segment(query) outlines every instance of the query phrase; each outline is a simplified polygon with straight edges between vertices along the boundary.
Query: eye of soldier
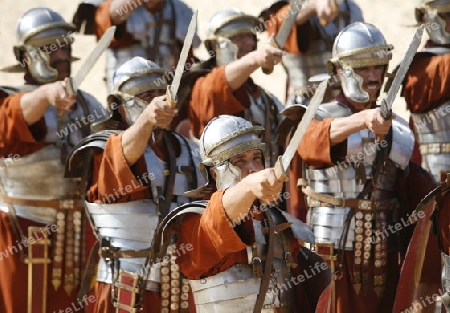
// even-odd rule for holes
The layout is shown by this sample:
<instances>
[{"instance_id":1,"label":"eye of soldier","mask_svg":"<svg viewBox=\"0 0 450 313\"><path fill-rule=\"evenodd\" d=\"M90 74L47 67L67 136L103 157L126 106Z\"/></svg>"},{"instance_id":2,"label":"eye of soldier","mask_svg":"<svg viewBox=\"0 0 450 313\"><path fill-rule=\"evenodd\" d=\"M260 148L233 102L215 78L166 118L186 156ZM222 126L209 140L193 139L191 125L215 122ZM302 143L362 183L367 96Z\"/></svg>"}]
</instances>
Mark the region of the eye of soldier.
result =
<instances>
[{"instance_id":1,"label":"eye of soldier","mask_svg":"<svg viewBox=\"0 0 450 313\"><path fill-rule=\"evenodd\" d=\"M252 161L256 163L261 163L262 165L262 154L260 150L257 150L250 154L247 152L240 154L231 158L230 161L234 166L240 167L244 166L247 162Z\"/></svg>"},{"instance_id":2,"label":"eye of soldier","mask_svg":"<svg viewBox=\"0 0 450 313\"><path fill-rule=\"evenodd\" d=\"M152 98L158 97L156 96L161 96L165 94L165 90L163 89L158 89L154 90L151 90L140 93L136 95L139 98L149 103L154 99Z\"/></svg>"}]
</instances>

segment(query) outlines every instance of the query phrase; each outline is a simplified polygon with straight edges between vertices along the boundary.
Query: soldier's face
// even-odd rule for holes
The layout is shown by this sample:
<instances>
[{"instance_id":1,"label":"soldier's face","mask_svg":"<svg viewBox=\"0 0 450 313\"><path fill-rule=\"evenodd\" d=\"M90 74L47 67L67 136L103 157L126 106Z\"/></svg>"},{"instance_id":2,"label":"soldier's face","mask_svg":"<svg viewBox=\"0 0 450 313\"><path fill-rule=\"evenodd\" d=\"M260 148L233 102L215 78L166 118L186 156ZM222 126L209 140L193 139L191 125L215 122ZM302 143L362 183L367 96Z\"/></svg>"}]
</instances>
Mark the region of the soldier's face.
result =
<instances>
[{"instance_id":1,"label":"soldier's face","mask_svg":"<svg viewBox=\"0 0 450 313\"><path fill-rule=\"evenodd\" d=\"M378 98L383 81L384 76L385 66L383 65L376 66L371 66L354 69L355 73L361 76L363 80L362 88L369 94L369 102L375 102Z\"/></svg>"},{"instance_id":2,"label":"soldier's face","mask_svg":"<svg viewBox=\"0 0 450 313\"><path fill-rule=\"evenodd\" d=\"M58 76L57 80L63 80L67 77L70 77L71 71L71 48L69 44L64 46L60 47L54 51L51 51L49 54L50 59L49 62L51 67L55 68L58 72Z\"/></svg>"},{"instance_id":3,"label":"soldier's face","mask_svg":"<svg viewBox=\"0 0 450 313\"><path fill-rule=\"evenodd\" d=\"M237 45L238 49L238 56L236 57L240 58L245 55L255 50L256 46L255 35L251 33L244 33L233 36L229 38L233 43Z\"/></svg>"},{"instance_id":4,"label":"soldier's face","mask_svg":"<svg viewBox=\"0 0 450 313\"><path fill-rule=\"evenodd\" d=\"M136 96L141 99L148 103L149 103L156 97L165 95L166 90L164 89L159 89L155 90L151 90L141 93L137 94Z\"/></svg>"},{"instance_id":5,"label":"soldier's face","mask_svg":"<svg viewBox=\"0 0 450 313\"><path fill-rule=\"evenodd\" d=\"M230 158L229 162L240 169L242 174L241 179L252 173L260 171L264 169L264 165L261 150L255 150L250 150Z\"/></svg>"}]
</instances>

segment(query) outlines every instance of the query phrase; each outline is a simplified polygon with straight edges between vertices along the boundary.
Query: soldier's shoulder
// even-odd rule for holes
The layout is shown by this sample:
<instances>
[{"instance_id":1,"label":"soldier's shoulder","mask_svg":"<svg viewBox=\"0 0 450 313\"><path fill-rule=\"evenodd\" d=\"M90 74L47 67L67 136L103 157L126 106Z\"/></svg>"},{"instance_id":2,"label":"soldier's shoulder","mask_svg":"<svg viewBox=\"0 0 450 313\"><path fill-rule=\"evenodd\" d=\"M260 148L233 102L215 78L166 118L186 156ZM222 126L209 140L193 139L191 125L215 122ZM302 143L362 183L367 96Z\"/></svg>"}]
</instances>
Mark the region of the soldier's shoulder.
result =
<instances>
[{"instance_id":1,"label":"soldier's shoulder","mask_svg":"<svg viewBox=\"0 0 450 313\"><path fill-rule=\"evenodd\" d=\"M346 117L352 115L352 112L350 108L345 104L341 102L337 101L332 101L325 103L321 104L317 110L314 118L320 120L322 120L326 118L333 118Z\"/></svg>"}]
</instances>

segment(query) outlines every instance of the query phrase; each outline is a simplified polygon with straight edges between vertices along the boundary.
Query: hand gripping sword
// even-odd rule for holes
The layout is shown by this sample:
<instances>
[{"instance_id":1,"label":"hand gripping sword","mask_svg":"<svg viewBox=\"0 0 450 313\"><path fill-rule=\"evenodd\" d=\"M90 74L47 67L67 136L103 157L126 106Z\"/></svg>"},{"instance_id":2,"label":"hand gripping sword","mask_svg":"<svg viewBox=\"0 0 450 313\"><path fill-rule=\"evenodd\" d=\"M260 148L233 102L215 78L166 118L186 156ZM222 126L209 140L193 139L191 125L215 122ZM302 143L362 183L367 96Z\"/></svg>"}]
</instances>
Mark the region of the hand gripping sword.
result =
<instances>
[{"instance_id":1,"label":"hand gripping sword","mask_svg":"<svg viewBox=\"0 0 450 313\"><path fill-rule=\"evenodd\" d=\"M279 181L284 181L287 176L287 172L290 164L301 142L306 131L314 116L317 109L322 101L327 88L328 79L321 82L318 86L296 130L283 155L279 156L277 161L274 166L275 175Z\"/></svg>"}]
</instances>

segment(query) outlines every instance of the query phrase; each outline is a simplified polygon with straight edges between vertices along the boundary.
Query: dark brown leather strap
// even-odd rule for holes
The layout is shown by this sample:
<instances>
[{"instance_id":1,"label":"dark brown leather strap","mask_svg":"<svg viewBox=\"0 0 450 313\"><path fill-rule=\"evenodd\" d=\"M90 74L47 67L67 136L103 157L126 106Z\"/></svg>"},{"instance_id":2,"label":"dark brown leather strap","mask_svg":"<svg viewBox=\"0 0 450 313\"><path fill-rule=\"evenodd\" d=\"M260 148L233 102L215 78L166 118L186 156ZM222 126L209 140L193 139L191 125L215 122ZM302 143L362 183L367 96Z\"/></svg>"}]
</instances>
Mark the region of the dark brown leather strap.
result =
<instances>
[{"instance_id":1,"label":"dark brown leather strap","mask_svg":"<svg viewBox=\"0 0 450 313\"><path fill-rule=\"evenodd\" d=\"M261 278L261 282L260 289L255 306L253 313L259 313L261 312L269 285L272 269L274 253L274 246L275 228L273 219L271 215L270 210L264 212L268 222L269 231L269 235L267 252L264 269L264 273Z\"/></svg>"},{"instance_id":2,"label":"dark brown leather strap","mask_svg":"<svg viewBox=\"0 0 450 313\"><path fill-rule=\"evenodd\" d=\"M161 212L162 219L169 213L174 189L175 179L177 168L176 161L175 150L172 144L171 135L168 131L163 131L163 135L164 143L166 144L169 158L168 162L169 168L169 175L166 180L165 185L164 205Z\"/></svg>"},{"instance_id":3,"label":"dark brown leather strap","mask_svg":"<svg viewBox=\"0 0 450 313\"><path fill-rule=\"evenodd\" d=\"M97 264L97 256L99 249L100 245L98 241L96 241L94 245L91 249L87 263L84 272L81 283L80 288L77 295L78 299L83 299L88 293L89 292L92 279L95 276Z\"/></svg>"}]
</instances>

